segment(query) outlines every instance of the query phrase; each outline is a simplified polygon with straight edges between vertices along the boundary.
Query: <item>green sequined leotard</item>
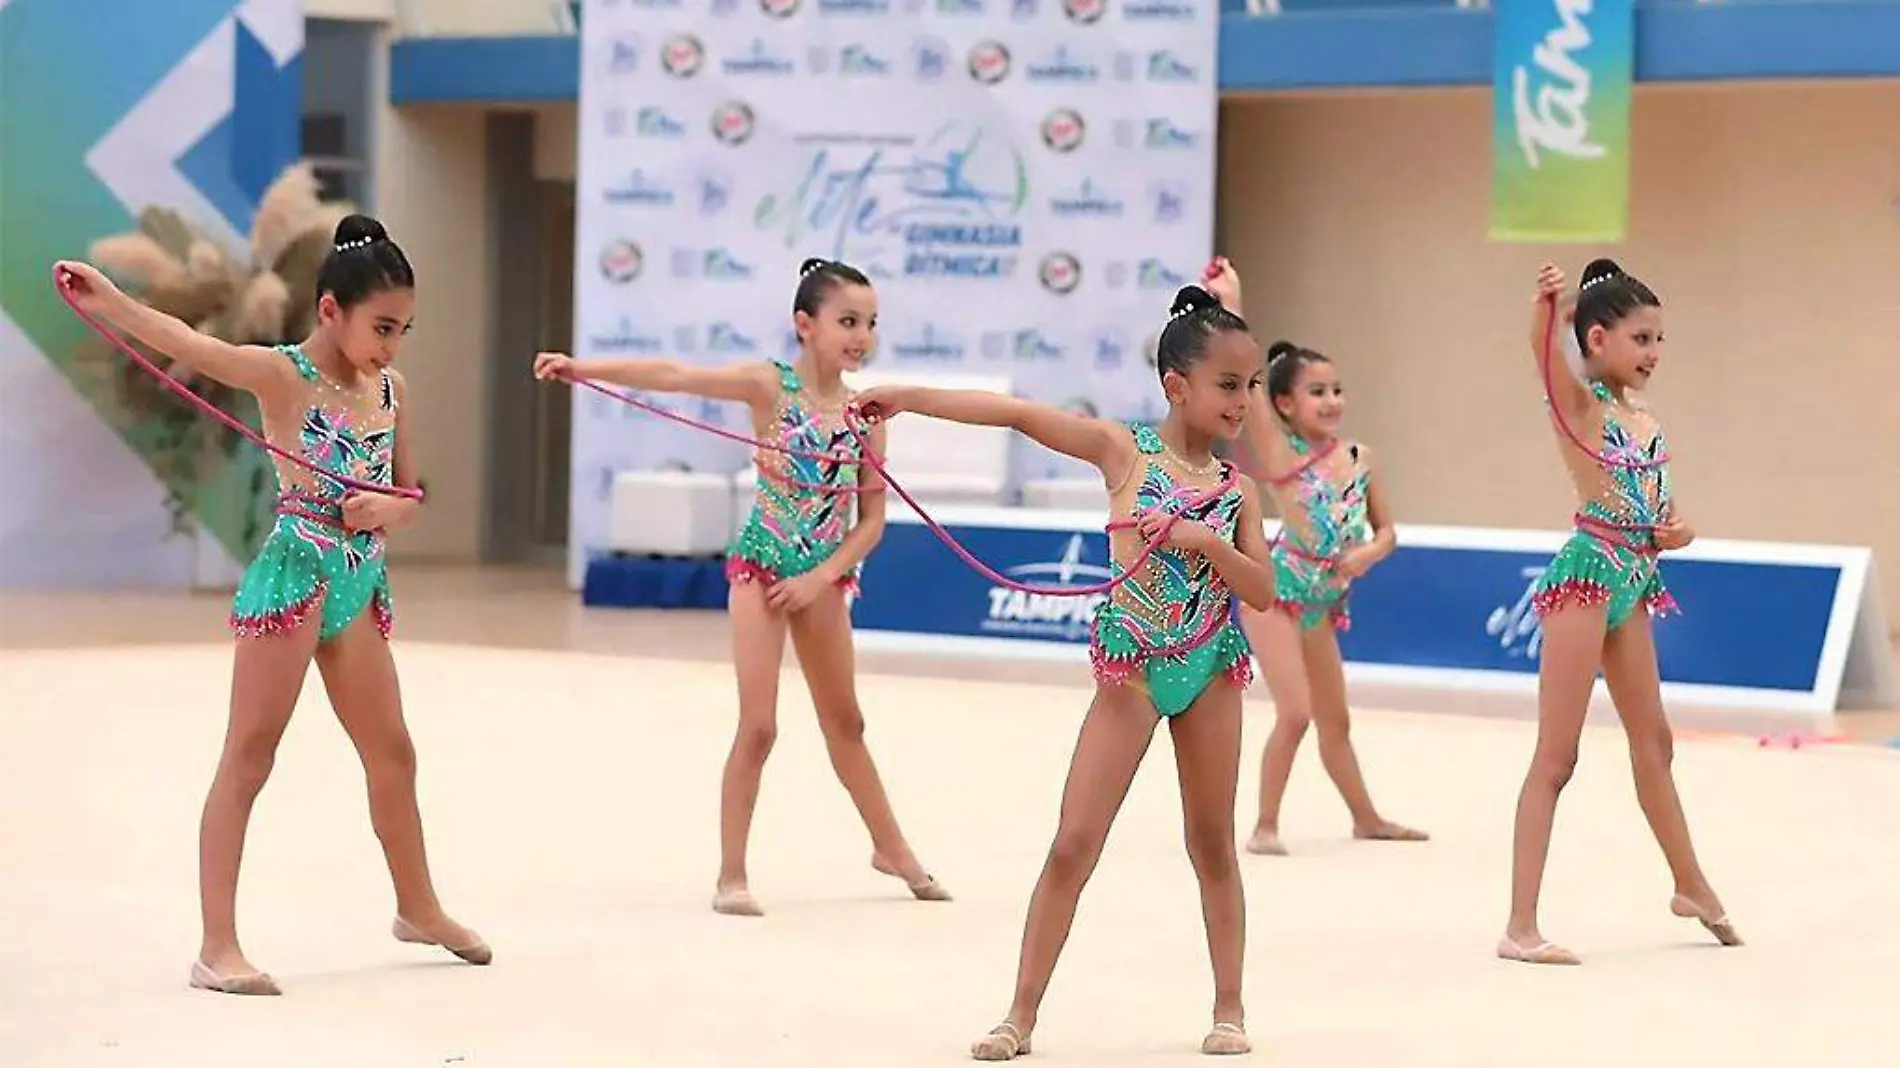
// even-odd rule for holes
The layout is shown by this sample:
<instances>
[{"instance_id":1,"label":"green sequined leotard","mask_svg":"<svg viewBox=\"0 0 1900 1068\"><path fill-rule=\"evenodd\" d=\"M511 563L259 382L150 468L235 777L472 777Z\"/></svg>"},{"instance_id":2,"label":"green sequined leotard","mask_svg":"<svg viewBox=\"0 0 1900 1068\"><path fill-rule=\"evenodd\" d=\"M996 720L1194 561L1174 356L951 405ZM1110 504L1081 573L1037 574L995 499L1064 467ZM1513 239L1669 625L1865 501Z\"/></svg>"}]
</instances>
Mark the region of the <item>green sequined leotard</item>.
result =
<instances>
[{"instance_id":1,"label":"green sequined leotard","mask_svg":"<svg viewBox=\"0 0 1900 1068\"><path fill-rule=\"evenodd\" d=\"M1576 532L1565 542L1534 586L1532 605L1539 618L1568 605L1608 605L1607 627L1613 630L1627 621L1639 606L1655 616L1677 611L1677 604L1662 582L1653 531L1668 519L1671 497L1666 448L1660 427L1648 442L1639 442L1630 428L1618 417L1611 392L1602 382L1590 382L1590 393L1603 408L1602 455L1608 459L1647 466L1599 465L1605 476L1602 489L1587 499L1576 515Z\"/></svg>"},{"instance_id":2,"label":"green sequined leotard","mask_svg":"<svg viewBox=\"0 0 1900 1068\"><path fill-rule=\"evenodd\" d=\"M849 533L855 514L853 487L858 483L860 448L857 438L843 425L841 412L826 421L810 407L802 382L789 363L774 361L780 380L780 397L774 421L778 445L808 453L836 456L839 460L820 460L769 450L754 450L759 477L754 504L746 522L729 547L726 566L728 581L772 583L808 573L828 560ZM855 567L838 581L848 591L855 591L859 569ZM817 487L837 487L845 492L830 492Z\"/></svg>"},{"instance_id":3,"label":"green sequined leotard","mask_svg":"<svg viewBox=\"0 0 1900 1068\"><path fill-rule=\"evenodd\" d=\"M278 459L276 465L279 494L276 524L238 585L229 622L239 637L266 637L295 631L315 612L320 612L319 641L337 638L368 609L384 638L392 631L393 615L382 536L374 532L347 532L340 517L344 488L305 469ZM276 428L266 426L273 441L326 471L366 482L392 484L397 400L393 380L387 371L350 392L323 378L299 346L279 346L307 386L307 398L292 446Z\"/></svg>"},{"instance_id":4,"label":"green sequined leotard","mask_svg":"<svg viewBox=\"0 0 1900 1068\"><path fill-rule=\"evenodd\" d=\"M1343 483L1336 481L1310 458L1311 446L1298 434L1288 434L1290 445L1303 462L1297 474L1296 506L1302 510L1303 522L1284 516L1279 534L1271 546L1276 578L1276 608L1292 615L1305 630L1329 624L1339 632L1351 628L1347 601L1351 580L1338 574L1336 565L1342 553L1373 538L1368 516L1369 471L1359 465L1357 445L1350 445L1351 466Z\"/></svg>"},{"instance_id":5,"label":"green sequined leotard","mask_svg":"<svg viewBox=\"0 0 1900 1068\"><path fill-rule=\"evenodd\" d=\"M1097 681L1108 685L1140 683L1161 716L1174 716L1186 711L1216 678L1224 677L1242 689L1252 681L1252 663L1246 637L1233 617L1234 600L1231 589L1206 556L1165 545L1149 555L1135 578L1121 585L1097 609L1092 625L1091 657ZM1139 479L1129 515L1137 517L1156 510L1184 516L1183 521L1205 523L1232 544L1243 499L1232 464L1219 461L1223 488L1185 484L1163 464L1164 445L1151 425L1131 425L1141 459L1131 476ZM1113 575L1119 578L1143 547L1139 531L1111 526Z\"/></svg>"}]
</instances>

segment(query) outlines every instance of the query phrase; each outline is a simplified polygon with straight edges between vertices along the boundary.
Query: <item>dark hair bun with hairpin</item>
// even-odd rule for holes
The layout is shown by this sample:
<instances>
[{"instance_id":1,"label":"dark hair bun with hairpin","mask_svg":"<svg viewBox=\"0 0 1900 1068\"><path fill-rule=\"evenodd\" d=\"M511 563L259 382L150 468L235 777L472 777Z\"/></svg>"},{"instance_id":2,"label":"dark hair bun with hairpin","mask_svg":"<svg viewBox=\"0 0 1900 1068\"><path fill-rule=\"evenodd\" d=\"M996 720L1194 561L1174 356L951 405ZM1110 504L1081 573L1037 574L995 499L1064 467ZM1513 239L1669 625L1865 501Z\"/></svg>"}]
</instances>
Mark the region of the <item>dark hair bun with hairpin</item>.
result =
<instances>
[{"instance_id":1,"label":"dark hair bun with hairpin","mask_svg":"<svg viewBox=\"0 0 1900 1068\"><path fill-rule=\"evenodd\" d=\"M801 278L827 265L828 261L822 258L812 257L803 261L798 272Z\"/></svg>"},{"instance_id":2,"label":"dark hair bun with hairpin","mask_svg":"<svg viewBox=\"0 0 1900 1068\"><path fill-rule=\"evenodd\" d=\"M352 214L343 218L336 227L333 243L338 247L371 243L388 240L388 234L384 226L376 219L360 214Z\"/></svg>"},{"instance_id":3,"label":"dark hair bun with hairpin","mask_svg":"<svg viewBox=\"0 0 1900 1068\"><path fill-rule=\"evenodd\" d=\"M1202 287L1194 285L1181 287L1175 296L1170 308L1170 315L1175 316L1194 313L1221 306L1219 299Z\"/></svg>"},{"instance_id":4,"label":"dark hair bun with hairpin","mask_svg":"<svg viewBox=\"0 0 1900 1068\"><path fill-rule=\"evenodd\" d=\"M1270 364L1280 357L1297 352L1300 347L1289 341L1283 339L1274 341L1267 351L1267 362Z\"/></svg>"},{"instance_id":5,"label":"dark hair bun with hairpin","mask_svg":"<svg viewBox=\"0 0 1900 1068\"><path fill-rule=\"evenodd\" d=\"M1594 282L1624 274L1623 270L1613 259L1605 258L1598 258L1590 262L1585 268L1579 280L1579 286L1586 286Z\"/></svg>"}]
</instances>

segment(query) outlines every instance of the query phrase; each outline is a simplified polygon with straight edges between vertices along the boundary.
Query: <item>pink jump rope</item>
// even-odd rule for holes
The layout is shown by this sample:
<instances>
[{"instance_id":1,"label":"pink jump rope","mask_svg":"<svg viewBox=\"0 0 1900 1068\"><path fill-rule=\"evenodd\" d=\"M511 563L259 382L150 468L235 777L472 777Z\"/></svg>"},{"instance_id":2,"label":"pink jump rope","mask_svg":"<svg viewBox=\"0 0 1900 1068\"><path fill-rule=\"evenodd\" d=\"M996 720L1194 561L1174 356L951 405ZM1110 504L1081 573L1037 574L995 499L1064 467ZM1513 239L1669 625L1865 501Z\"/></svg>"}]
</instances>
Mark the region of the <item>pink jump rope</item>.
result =
<instances>
[{"instance_id":1,"label":"pink jump rope","mask_svg":"<svg viewBox=\"0 0 1900 1068\"><path fill-rule=\"evenodd\" d=\"M422 501L424 494L421 489L368 482L326 471L305 458L273 445L261 435L189 389L147 358L110 328L81 307L78 302L79 278L68 271L56 271L55 287L64 302L84 323L172 392L254 444L279 457L347 490Z\"/></svg>"}]
</instances>

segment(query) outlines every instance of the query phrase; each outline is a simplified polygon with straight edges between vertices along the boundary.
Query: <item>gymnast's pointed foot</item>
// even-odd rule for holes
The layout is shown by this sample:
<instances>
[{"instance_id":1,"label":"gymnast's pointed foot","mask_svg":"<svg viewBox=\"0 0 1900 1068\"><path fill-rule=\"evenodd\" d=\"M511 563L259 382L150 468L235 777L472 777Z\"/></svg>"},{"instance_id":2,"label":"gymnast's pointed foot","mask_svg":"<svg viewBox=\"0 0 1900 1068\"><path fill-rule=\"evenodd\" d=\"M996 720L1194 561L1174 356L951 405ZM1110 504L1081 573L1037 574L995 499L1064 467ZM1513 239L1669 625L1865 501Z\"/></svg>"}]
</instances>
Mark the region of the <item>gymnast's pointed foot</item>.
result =
<instances>
[{"instance_id":1,"label":"gymnast's pointed foot","mask_svg":"<svg viewBox=\"0 0 1900 1068\"><path fill-rule=\"evenodd\" d=\"M901 867L885 859L882 855L873 854L872 865L879 873L904 880L909 890L918 901L951 901L951 895L935 877L926 872L914 857L909 858L908 864Z\"/></svg>"}]
</instances>

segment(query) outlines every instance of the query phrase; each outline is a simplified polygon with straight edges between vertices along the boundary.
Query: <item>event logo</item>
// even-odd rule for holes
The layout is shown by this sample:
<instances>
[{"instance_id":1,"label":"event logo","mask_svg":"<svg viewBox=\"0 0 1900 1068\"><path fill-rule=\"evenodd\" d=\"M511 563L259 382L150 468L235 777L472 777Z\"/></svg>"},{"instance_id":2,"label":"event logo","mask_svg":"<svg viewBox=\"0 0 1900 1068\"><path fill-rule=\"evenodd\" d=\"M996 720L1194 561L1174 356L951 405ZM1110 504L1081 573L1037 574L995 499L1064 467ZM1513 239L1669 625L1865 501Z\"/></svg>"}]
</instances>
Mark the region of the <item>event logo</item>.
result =
<instances>
[{"instance_id":1,"label":"event logo","mask_svg":"<svg viewBox=\"0 0 1900 1068\"><path fill-rule=\"evenodd\" d=\"M704 46L698 38L690 34L681 33L669 37L661 47L661 64L666 73L674 77L683 79L695 76L703 67L705 59Z\"/></svg>"},{"instance_id":2,"label":"event logo","mask_svg":"<svg viewBox=\"0 0 1900 1068\"><path fill-rule=\"evenodd\" d=\"M879 143L841 137L818 148L791 188L762 196L753 212L756 228L777 231L787 247L850 262L880 277L1001 279L1013 276L1023 236L1018 218L1029 198L1026 162L1007 140L980 127L952 121L917 142Z\"/></svg>"},{"instance_id":3,"label":"event logo","mask_svg":"<svg viewBox=\"0 0 1900 1068\"><path fill-rule=\"evenodd\" d=\"M1025 66L1025 78L1031 82L1080 84L1093 83L1099 79L1101 70L1094 64L1080 60L1073 56L1066 45L1058 45L1050 57Z\"/></svg>"},{"instance_id":4,"label":"event logo","mask_svg":"<svg viewBox=\"0 0 1900 1068\"><path fill-rule=\"evenodd\" d=\"M1071 108L1060 108L1047 113L1040 126L1040 135L1045 146L1058 153L1069 153L1079 148L1085 140L1086 124L1080 113Z\"/></svg>"},{"instance_id":5,"label":"event logo","mask_svg":"<svg viewBox=\"0 0 1900 1068\"><path fill-rule=\"evenodd\" d=\"M928 82L938 80L946 74L951 63L951 51L949 45L940 38L925 38L919 40L914 47L913 56L916 77L920 81Z\"/></svg>"},{"instance_id":6,"label":"event logo","mask_svg":"<svg viewBox=\"0 0 1900 1068\"><path fill-rule=\"evenodd\" d=\"M604 331L597 331L589 335L588 342L594 352L602 354L643 354L665 352L664 339L657 335L640 333L635 328L631 316L620 316L614 327Z\"/></svg>"},{"instance_id":7,"label":"event logo","mask_svg":"<svg viewBox=\"0 0 1900 1068\"><path fill-rule=\"evenodd\" d=\"M1010 359L1016 363L1065 363L1066 352L1063 346L1049 340L1041 331L1034 329L1022 329L1014 332L1010 339L1009 350Z\"/></svg>"},{"instance_id":8,"label":"event logo","mask_svg":"<svg viewBox=\"0 0 1900 1068\"><path fill-rule=\"evenodd\" d=\"M630 36L618 36L610 40L606 65L606 72L613 76L628 75L637 72L642 43L640 37Z\"/></svg>"},{"instance_id":9,"label":"event logo","mask_svg":"<svg viewBox=\"0 0 1900 1068\"><path fill-rule=\"evenodd\" d=\"M1158 259L1151 257L1140 260L1137 269L1137 288L1151 290L1155 289L1176 290L1188 284L1186 277L1173 271Z\"/></svg>"},{"instance_id":10,"label":"event logo","mask_svg":"<svg viewBox=\"0 0 1900 1068\"><path fill-rule=\"evenodd\" d=\"M938 14L949 16L980 17L986 14L986 0L935 0L935 9Z\"/></svg>"},{"instance_id":11,"label":"event logo","mask_svg":"<svg viewBox=\"0 0 1900 1068\"><path fill-rule=\"evenodd\" d=\"M1120 330L1104 329L1096 332L1090 339L1090 348L1092 364L1097 371L1108 372L1117 370L1124 365L1128 356L1128 344L1125 336Z\"/></svg>"},{"instance_id":12,"label":"event logo","mask_svg":"<svg viewBox=\"0 0 1900 1068\"><path fill-rule=\"evenodd\" d=\"M1081 265L1076 257L1066 252L1052 252L1045 256L1039 266L1038 278L1044 288L1059 295L1066 295L1074 291L1080 284L1082 277Z\"/></svg>"},{"instance_id":13,"label":"event logo","mask_svg":"<svg viewBox=\"0 0 1900 1068\"><path fill-rule=\"evenodd\" d=\"M1149 82L1178 84L1199 82L1200 76L1199 69L1166 49L1148 53L1146 65L1146 77Z\"/></svg>"},{"instance_id":14,"label":"event logo","mask_svg":"<svg viewBox=\"0 0 1900 1068\"><path fill-rule=\"evenodd\" d=\"M883 15L888 14L891 4L890 0L818 0L817 8L821 14L832 15Z\"/></svg>"},{"instance_id":15,"label":"event logo","mask_svg":"<svg viewBox=\"0 0 1900 1068\"><path fill-rule=\"evenodd\" d=\"M926 320L915 338L892 343L888 347L897 363L960 363L965 359L966 348L962 341L953 333Z\"/></svg>"},{"instance_id":16,"label":"event logo","mask_svg":"<svg viewBox=\"0 0 1900 1068\"><path fill-rule=\"evenodd\" d=\"M1136 124L1130 121L1118 122L1116 129L1116 141L1120 147L1131 149L1137 147L1137 129L1139 129L1139 147L1151 150L1171 151L1195 149L1202 145L1202 134L1175 126L1168 118L1151 118L1137 128Z\"/></svg>"},{"instance_id":17,"label":"event logo","mask_svg":"<svg viewBox=\"0 0 1900 1068\"><path fill-rule=\"evenodd\" d=\"M755 126L755 115L749 105L742 101L732 100L715 109L710 118L710 128L715 139L728 146L742 145L752 136Z\"/></svg>"},{"instance_id":18,"label":"event logo","mask_svg":"<svg viewBox=\"0 0 1900 1068\"><path fill-rule=\"evenodd\" d=\"M750 355L758 352L758 343L755 338L743 333L730 322L720 321L710 325L707 330L705 349L708 353L718 355Z\"/></svg>"},{"instance_id":19,"label":"event logo","mask_svg":"<svg viewBox=\"0 0 1900 1068\"><path fill-rule=\"evenodd\" d=\"M1188 194L1186 185L1172 181L1162 180L1151 184L1148 193L1154 223L1161 225L1176 225L1184 219Z\"/></svg>"},{"instance_id":20,"label":"event logo","mask_svg":"<svg viewBox=\"0 0 1900 1068\"><path fill-rule=\"evenodd\" d=\"M607 186L602 192L603 199L609 204L643 207L671 207L675 202L676 196L673 190L652 180L642 171L635 169L624 183Z\"/></svg>"},{"instance_id":21,"label":"event logo","mask_svg":"<svg viewBox=\"0 0 1900 1068\"><path fill-rule=\"evenodd\" d=\"M780 19L788 18L798 12L802 0L759 0L759 6L762 12L769 17Z\"/></svg>"},{"instance_id":22,"label":"event logo","mask_svg":"<svg viewBox=\"0 0 1900 1068\"><path fill-rule=\"evenodd\" d=\"M1017 21L1032 21L1040 15L1040 0L1012 0L1011 9L1012 18Z\"/></svg>"},{"instance_id":23,"label":"event logo","mask_svg":"<svg viewBox=\"0 0 1900 1068\"><path fill-rule=\"evenodd\" d=\"M1063 5L1065 14L1071 22L1084 25L1096 23L1103 17L1107 10L1109 0L1064 0Z\"/></svg>"},{"instance_id":24,"label":"event logo","mask_svg":"<svg viewBox=\"0 0 1900 1068\"><path fill-rule=\"evenodd\" d=\"M1485 623L1485 634L1498 640L1500 646L1510 656L1536 660L1540 654L1542 637L1541 623L1533 608L1533 597L1537 581L1541 578L1545 570L1544 566L1524 567L1519 574L1527 582L1518 599L1512 605L1496 607L1490 614Z\"/></svg>"},{"instance_id":25,"label":"event logo","mask_svg":"<svg viewBox=\"0 0 1900 1068\"><path fill-rule=\"evenodd\" d=\"M1098 192L1093 179L1085 179L1078 188L1051 196L1048 203L1050 213L1056 217L1069 218L1121 218L1126 208L1122 200Z\"/></svg>"},{"instance_id":26,"label":"event logo","mask_svg":"<svg viewBox=\"0 0 1900 1068\"><path fill-rule=\"evenodd\" d=\"M968 54L967 67L970 77L982 84L997 84L1008 76L1012 63L1011 55L1006 46L996 40L985 40L973 46Z\"/></svg>"},{"instance_id":27,"label":"event logo","mask_svg":"<svg viewBox=\"0 0 1900 1068\"><path fill-rule=\"evenodd\" d=\"M1513 107L1518 142L1527 164L1534 170L1541 166L1540 149L1576 159L1599 159L1608 152L1604 144L1591 142L1587 110L1591 91L1590 72L1575 56L1588 49L1593 39L1582 18L1591 10L1590 0L1553 0L1560 22L1532 52L1531 60L1541 74L1552 81L1538 87L1533 104L1530 87L1531 74L1522 63L1513 68Z\"/></svg>"},{"instance_id":28,"label":"event logo","mask_svg":"<svg viewBox=\"0 0 1900 1068\"><path fill-rule=\"evenodd\" d=\"M839 54L838 71L841 76L854 77L886 77L892 73L892 65L889 60L877 55L865 46L853 44L845 46Z\"/></svg>"},{"instance_id":29,"label":"event logo","mask_svg":"<svg viewBox=\"0 0 1900 1068\"><path fill-rule=\"evenodd\" d=\"M684 6L684 0L605 0L604 5L607 10L612 10L624 5L636 10L657 11L678 11Z\"/></svg>"},{"instance_id":30,"label":"event logo","mask_svg":"<svg viewBox=\"0 0 1900 1068\"><path fill-rule=\"evenodd\" d=\"M1102 592L1085 596L1026 592L1005 586L992 586L988 592L988 612L980 630L1026 637L1079 641L1088 638L1094 616L1109 596ZM1006 569L1004 575L1023 584L1071 591L1113 580L1112 570L1103 563L1090 562L1086 537L1079 533L1069 535L1054 559L1017 565Z\"/></svg>"},{"instance_id":31,"label":"event logo","mask_svg":"<svg viewBox=\"0 0 1900 1068\"><path fill-rule=\"evenodd\" d=\"M783 77L792 75L795 71L795 64L788 58L769 48L763 38L754 38L745 52L725 58L721 64L722 72L731 77Z\"/></svg>"},{"instance_id":32,"label":"event logo","mask_svg":"<svg viewBox=\"0 0 1900 1068\"><path fill-rule=\"evenodd\" d=\"M747 281L756 277L757 271L755 267L740 260L727 248L717 247L705 250L675 249L672 258L673 275L678 278L701 278L711 281Z\"/></svg>"},{"instance_id":33,"label":"event logo","mask_svg":"<svg viewBox=\"0 0 1900 1068\"><path fill-rule=\"evenodd\" d=\"M723 175L709 174L702 174L698 181L698 208L701 216L714 216L722 213L730 203L732 196L732 181Z\"/></svg>"},{"instance_id":34,"label":"event logo","mask_svg":"<svg viewBox=\"0 0 1900 1068\"><path fill-rule=\"evenodd\" d=\"M1195 4L1181 0L1124 0L1122 11L1124 20L1131 22L1180 21L1193 21L1196 16Z\"/></svg>"},{"instance_id":35,"label":"event logo","mask_svg":"<svg viewBox=\"0 0 1900 1068\"><path fill-rule=\"evenodd\" d=\"M641 138L665 140L684 140L687 135L687 125L657 106L643 106L637 111L634 122L634 135Z\"/></svg>"},{"instance_id":36,"label":"event logo","mask_svg":"<svg viewBox=\"0 0 1900 1068\"><path fill-rule=\"evenodd\" d=\"M605 245L599 257L598 266L603 278L614 284L627 284L638 278L644 266L644 255L639 245L629 240L616 240Z\"/></svg>"}]
</instances>

